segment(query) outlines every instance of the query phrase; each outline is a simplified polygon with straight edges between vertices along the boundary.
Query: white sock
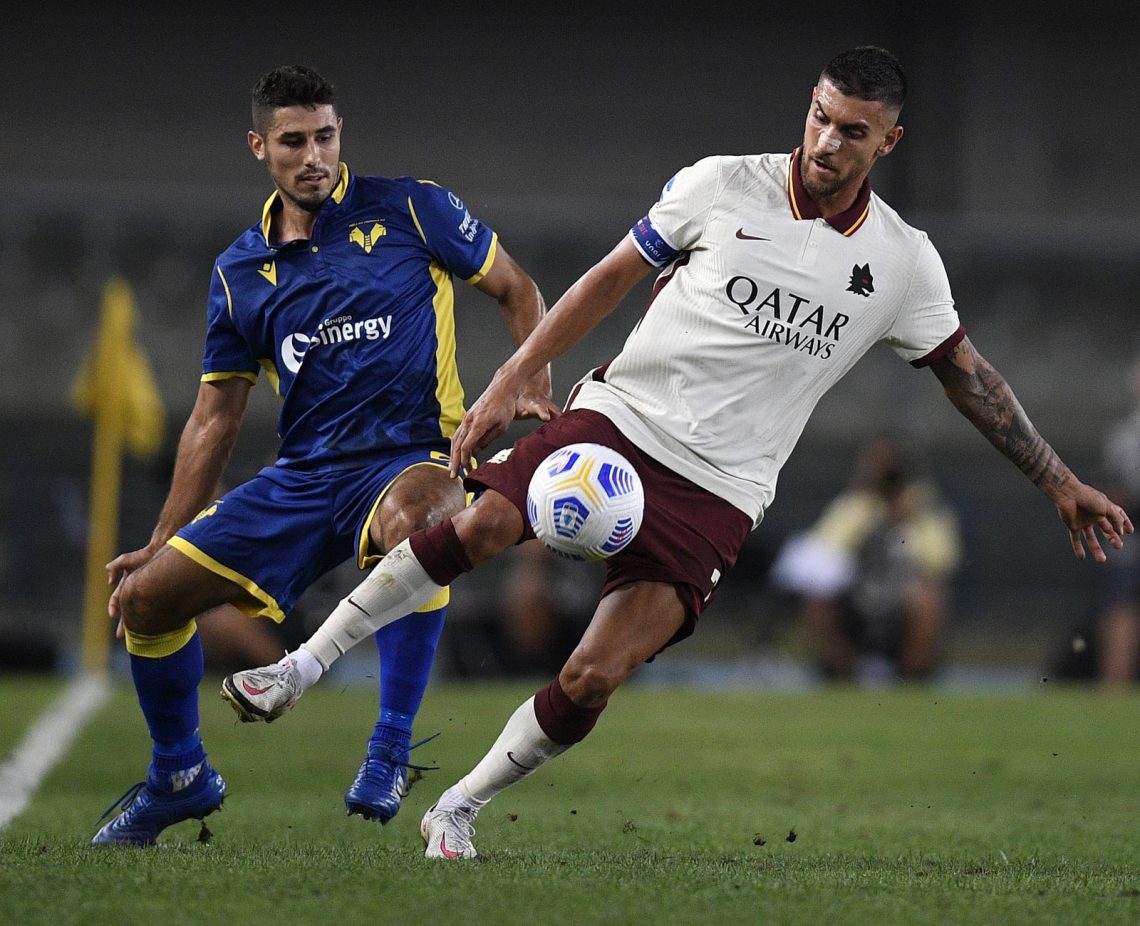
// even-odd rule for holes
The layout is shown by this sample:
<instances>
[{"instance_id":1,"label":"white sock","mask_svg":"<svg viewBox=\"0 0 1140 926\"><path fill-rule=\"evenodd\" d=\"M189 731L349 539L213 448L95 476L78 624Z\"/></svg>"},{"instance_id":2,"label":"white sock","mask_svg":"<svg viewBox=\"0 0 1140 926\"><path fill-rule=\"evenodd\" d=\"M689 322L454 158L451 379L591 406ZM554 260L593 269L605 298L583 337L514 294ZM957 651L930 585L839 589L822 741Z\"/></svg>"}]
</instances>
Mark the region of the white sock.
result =
<instances>
[{"instance_id":1,"label":"white sock","mask_svg":"<svg viewBox=\"0 0 1140 926\"><path fill-rule=\"evenodd\" d=\"M489 752L456 786L465 798L476 807L480 807L506 788L530 774L547 761L567 750L570 746L556 743L544 733L536 718L533 695L513 713Z\"/></svg>"},{"instance_id":2,"label":"white sock","mask_svg":"<svg viewBox=\"0 0 1140 926\"><path fill-rule=\"evenodd\" d=\"M302 647L293 652L286 655L278 664L283 665L292 664L296 669L302 692L318 681L325 669L314 655Z\"/></svg>"},{"instance_id":3,"label":"white sock","mask_svg":"<svg viewBox=\"0 0 1140 926\"><path fill-rule=\"evenodd\" d=\"M303 646L325 670L351 647L374 634L376 630L412 612L443 588L432 581L412 553L409 542L405 540L392 549L356 588L334 608L331 614Z\"/></svg>"}]
</instances>

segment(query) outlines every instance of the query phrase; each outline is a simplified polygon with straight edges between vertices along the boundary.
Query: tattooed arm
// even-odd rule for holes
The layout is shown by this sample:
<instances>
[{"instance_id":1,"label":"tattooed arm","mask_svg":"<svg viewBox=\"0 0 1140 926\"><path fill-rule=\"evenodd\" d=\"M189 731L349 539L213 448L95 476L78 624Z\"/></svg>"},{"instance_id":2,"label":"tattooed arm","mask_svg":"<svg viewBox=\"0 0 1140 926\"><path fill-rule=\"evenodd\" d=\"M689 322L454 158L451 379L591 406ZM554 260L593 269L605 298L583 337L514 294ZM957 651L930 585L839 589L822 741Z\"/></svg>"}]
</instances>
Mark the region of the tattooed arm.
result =
<instances>
[{"instance_id":1,"label":"tattooed arm","mask_svg":"<svg viewBox=\"0 0 1140 926\"><path fill-rule=\"evenodd\" d=\"M1123 534L1132 534L1133 526L1126 513L1098 490L1081 482L1036 430L1002 375L977 352L968 338L964 338L947 356L930 365L951 402L992 444L1024 472L1028 478L1052 500L1069 532L1073 551L1078 560L1086 557L1085 543L1099 563L1107 558L1096 534L1098 528L1111 546L1119 550L1123 544Z\"/></svg>"}]
</instances>

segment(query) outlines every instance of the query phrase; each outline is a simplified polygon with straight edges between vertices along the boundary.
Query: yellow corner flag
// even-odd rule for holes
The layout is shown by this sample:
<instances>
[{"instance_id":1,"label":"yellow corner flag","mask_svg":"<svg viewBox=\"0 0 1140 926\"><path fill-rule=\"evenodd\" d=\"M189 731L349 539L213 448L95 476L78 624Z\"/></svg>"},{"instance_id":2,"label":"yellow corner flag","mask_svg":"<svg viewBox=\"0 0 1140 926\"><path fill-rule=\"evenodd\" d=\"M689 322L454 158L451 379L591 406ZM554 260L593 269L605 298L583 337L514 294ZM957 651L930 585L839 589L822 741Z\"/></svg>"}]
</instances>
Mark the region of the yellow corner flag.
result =
<instances>
[{"instance_id":1,"label":"yellow corner flag","mask_svg":"<svg viewBox=\"0 0 1140 926\"><path fill-rule=\"evenodd\" d=\"M107 603L110 595L104 566L116 555L124 448L141 457L150 457L160 449L165 431L165 411L152 368L135 336L137 312L132 291L123 278L113 278L104 287L98 335L72 385L72 400L78 412L94 420L83 622L83 667L89 671L105 671L108 657L107 634L108 628Z\"/></svg>"}]
</instances>

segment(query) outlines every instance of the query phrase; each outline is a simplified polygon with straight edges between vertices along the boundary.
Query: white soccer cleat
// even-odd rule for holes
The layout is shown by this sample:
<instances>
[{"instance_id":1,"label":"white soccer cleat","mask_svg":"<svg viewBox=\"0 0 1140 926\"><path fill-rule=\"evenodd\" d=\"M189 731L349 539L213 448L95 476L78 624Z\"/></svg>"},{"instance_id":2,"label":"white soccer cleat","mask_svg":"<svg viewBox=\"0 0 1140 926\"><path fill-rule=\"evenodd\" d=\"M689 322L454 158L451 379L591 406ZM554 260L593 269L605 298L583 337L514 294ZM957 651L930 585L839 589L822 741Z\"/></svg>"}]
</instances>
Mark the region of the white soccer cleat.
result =
<instances>
[{"instance_id":1,"label":"white soccer cleat","mask_svg":"<svg viewBox=\"0 0 1140 926\"><path fill-rule=\"evenodd\" d=\"M480 856L472 842L474 834L474 820L478 810L461 806L448 809L438 809L438 804L432 806L422 818L420 829L421 835L425 843L425 858L433 859L454 860L464 859L481 860Z\"/></svg>"},{"instance_id":2,"label":"white soccer cleat","mask_svg":"<svg viewBox=\"0 0 1140 926\"><path fill-rule=\"evenodd\" d=\"M287 658L282 662L259 668L240 671L224 678L221 695L231 706L243 722L263 721L269 723L286 713L295 705L303 692L298 671L294 660Z\"/></svg>"}]
</instances>

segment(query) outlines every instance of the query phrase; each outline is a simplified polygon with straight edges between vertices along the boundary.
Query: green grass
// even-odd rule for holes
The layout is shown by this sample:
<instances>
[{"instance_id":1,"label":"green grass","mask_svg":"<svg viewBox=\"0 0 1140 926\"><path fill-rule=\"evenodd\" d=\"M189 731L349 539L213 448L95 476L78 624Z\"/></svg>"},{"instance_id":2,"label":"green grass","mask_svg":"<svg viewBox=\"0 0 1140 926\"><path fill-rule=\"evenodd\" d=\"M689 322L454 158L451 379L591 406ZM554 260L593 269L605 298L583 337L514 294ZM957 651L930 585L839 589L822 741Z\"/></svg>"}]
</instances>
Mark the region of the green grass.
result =
<instances>
[{"instance_id":1,"label":"green grass","mask_svg":"<svg viewBox=\"0 0 1140 926\"><path fill-rule=\"evenodd\" d=\"M174 827L153 850L94 850L85 846L104 807L143 772L150 747L129 687L119 688L19 818L0 834L0 923L289 923L572 923L1019 924L1140 922L1140 695L1049 688L1023 695L964 696L921 689L872 692L825 690L803 694L715 694L634 686L618 693L591 738L496 800L479 817L477 839L485 864L432 864L422 858L417 822L428 805L481 756L531 685L437 685L430 690L416 732L443 732L416 756L442 768L415 786L402 814L384 829L343 815L342 793L356 770L374 711L373 693L363 687L317 687L289 717L272 726L236 724L209 682L203 692L203 730L211 756L231 787L224 810L207 820L214 837L202 844L195 821ZM61 683L1 680L0 754L11 752L22 729Z\"/></svg>"}]
</instances>

